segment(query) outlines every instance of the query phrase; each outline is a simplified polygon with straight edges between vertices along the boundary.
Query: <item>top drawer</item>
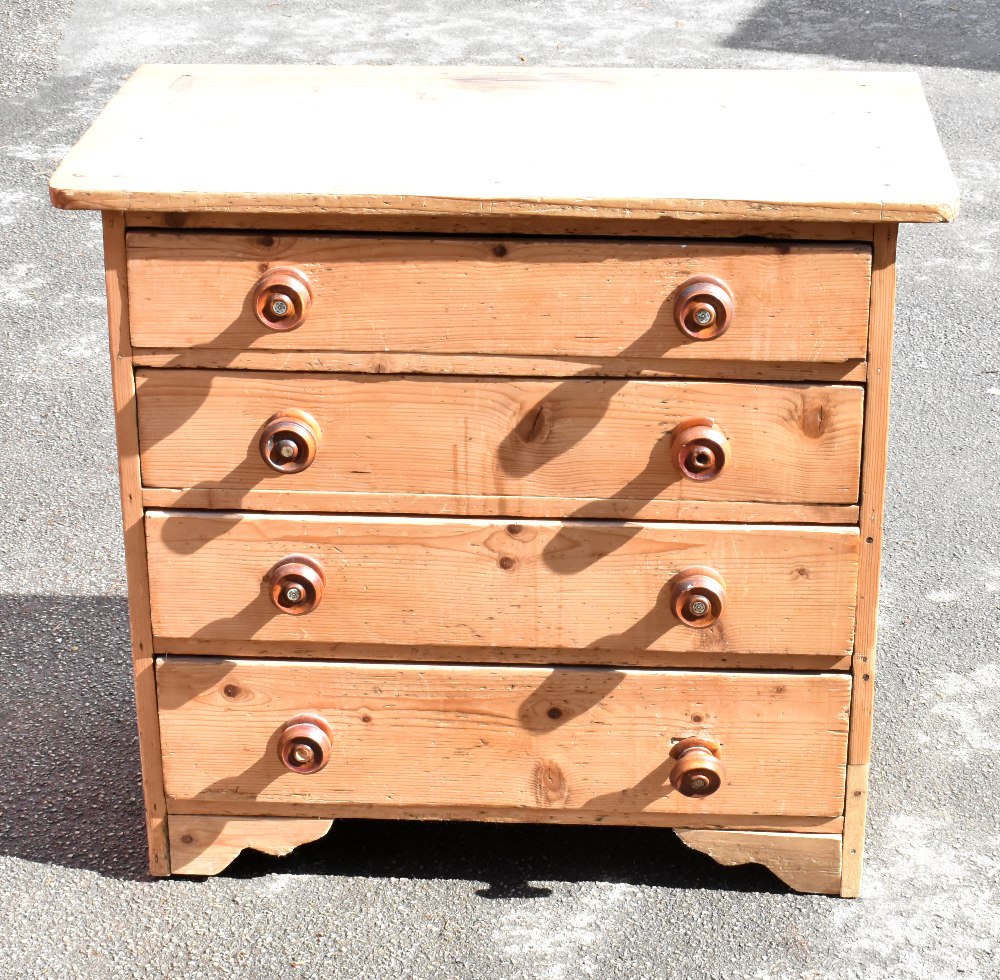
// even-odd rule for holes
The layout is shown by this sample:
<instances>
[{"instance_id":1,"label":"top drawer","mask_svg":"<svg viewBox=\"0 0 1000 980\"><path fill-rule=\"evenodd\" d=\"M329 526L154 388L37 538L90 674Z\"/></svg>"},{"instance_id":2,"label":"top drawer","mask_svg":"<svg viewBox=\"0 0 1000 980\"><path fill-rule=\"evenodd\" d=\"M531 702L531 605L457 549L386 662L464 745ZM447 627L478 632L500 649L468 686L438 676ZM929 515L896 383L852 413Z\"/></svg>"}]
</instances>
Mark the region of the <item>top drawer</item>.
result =
<instances>
[{"instance_id":1,"label":"top drawer","mask_svg":"<svg viewBox=\"0 0 1000 980\"><path fill-rule=\"evenodd\" d=\"M871 255L869 246L854 244L582 240L578 239L259 234L137 231L128 234L128 272L132 344L139 348L200 348L235 351L247 350L513 355L626 359L637 362L738 360L768 362L837 363L866 357ZM269 289L261 280L271 270L286 270L307 283L307 311L294 329L273 329L257 318L258 307L280 327L291 321L275 319L267 306L276 297L297 312L294 282ZM724 296L684 295L685 283L708 276L720 281L732 297L729 311ZM723 321L728 329L712 339L691 339L677 325L678 315L696 332L712 334ZM709 325L697 326L698 313Z\"/></svg>"}]
</instances>

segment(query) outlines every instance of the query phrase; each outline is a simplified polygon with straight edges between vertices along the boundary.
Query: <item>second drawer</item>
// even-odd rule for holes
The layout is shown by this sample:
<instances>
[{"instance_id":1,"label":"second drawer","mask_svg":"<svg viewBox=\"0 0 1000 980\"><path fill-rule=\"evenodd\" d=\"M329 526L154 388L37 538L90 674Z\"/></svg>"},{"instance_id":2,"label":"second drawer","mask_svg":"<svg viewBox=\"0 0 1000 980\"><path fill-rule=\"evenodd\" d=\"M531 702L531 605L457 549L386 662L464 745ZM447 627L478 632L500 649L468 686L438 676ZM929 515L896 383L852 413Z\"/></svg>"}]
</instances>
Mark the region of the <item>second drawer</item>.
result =
<instances>
[{"instance_id":1,"label":"second drawer","mask_svg":"<svg viewBox=\"0 0 1000 980\"><path fill-rule=\"evenodd\" d=\"M146 520L153 630L157 652L201 652L349 658L693 665L845 667L853 645L859 541L857 528L661 524L352 517L149 511Z\"/></svg>"},{"instance_id":2,"label":"second drawer","mask_svg":"<svg viewBox=\"0 0 1000 980\"><path fill-rule=\"evenodd\" d=\"M136 372L143 487L162 488L148 504L263 510L313 510L629 518L851 523L856 520L864 394L857 386L583 379L562 380L150 370Z\"/></svg>"}]
</instances>

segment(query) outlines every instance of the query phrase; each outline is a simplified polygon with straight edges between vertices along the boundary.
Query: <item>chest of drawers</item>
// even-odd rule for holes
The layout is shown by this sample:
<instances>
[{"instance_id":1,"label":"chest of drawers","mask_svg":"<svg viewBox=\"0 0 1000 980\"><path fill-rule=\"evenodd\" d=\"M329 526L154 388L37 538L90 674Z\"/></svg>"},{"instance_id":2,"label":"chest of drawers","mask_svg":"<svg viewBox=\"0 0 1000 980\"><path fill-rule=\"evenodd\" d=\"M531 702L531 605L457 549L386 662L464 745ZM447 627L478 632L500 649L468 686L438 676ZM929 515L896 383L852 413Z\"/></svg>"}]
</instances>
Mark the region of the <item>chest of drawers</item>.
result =
<instances>
[{"instance_id":1,"label":"chest of drawers","mask_svg":"<svg viewBox=\"0 0 1000 980\"><path fill-rule=\"evenodd\" d=\"M957 192L914 75L860 73L146 66L127 83L51 179L55 205L103 211L112 365L141 754L152 874L216 874L247 846L278 855L326 833L335 818L356 816L630 824L667 828L725 864L762 862L796 890L858 895L871 739L897 224L950 219Z\"/></svg>"}]
</instances>

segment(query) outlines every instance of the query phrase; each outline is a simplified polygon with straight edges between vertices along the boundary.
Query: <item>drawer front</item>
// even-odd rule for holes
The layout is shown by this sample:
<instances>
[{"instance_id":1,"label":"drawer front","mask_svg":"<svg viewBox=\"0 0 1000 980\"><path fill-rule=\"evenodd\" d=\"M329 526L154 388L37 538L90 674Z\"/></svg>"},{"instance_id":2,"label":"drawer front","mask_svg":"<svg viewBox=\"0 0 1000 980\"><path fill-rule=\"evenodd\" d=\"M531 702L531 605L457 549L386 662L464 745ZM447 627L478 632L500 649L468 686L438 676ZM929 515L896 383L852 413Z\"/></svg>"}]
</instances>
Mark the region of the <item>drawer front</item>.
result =
<instances>
[{"instance_id":1,"label":"drawer front","mask_svg":"<svg viewBox=\"0 0 1000 980\"><path fill-rule=\"evenodd\" d=\"M327 235L212 234L144 231L127 235L131 342L138 348L182 348L441 353L792 362L841 362L866 356L871 254L867 245L605 240L379 237ZM727 331L711 341L691 340L674 325L675 306L683 283L701 275L723 280L732 295L733 314ZM267 269L294 269L308 280L312 304L301 326L286 331L267 328L255 315L255 286Z\"/></svg>"},{"instance_id":2,"label":"drawer front","mask_svg":"<svg viewBox=\"0 0 1000 980\"><path fill-rule=\"evenodd\" d=\"M137 384L142 478L145 487L229 491L228 506L258 509L331 509L447 513L491 512L594 517L681 517L671 509L698 501L854 505L858 497L864 390L856 386L583 379L547 380L153 370L139 370ZM269 419L288 410L307 412L316 422L316 456L301 472L278 472L265 462L260 447ZM673 436L703 417L729 444L716 479L703 480L683 476ZM801 520L801 515L777 510L773 519Z\"/></svg>"},{"instance_id":3,"label":"drawer front","mask_svg":"<svg viewBox=\"0 0 1000 980\"><path fill-rule=\"evenodd\" d=\"M671 664L673 654L687 655L681 663L748 666L742 658L783 656L845 658L852 650L859 542L857 528L829 528L527 521L301 516L149 511L146 520L153 632L157 651L300 655L386 659L519 660L635 664ZM294 554L318 563L325 578L322 599L305 615L281 612L271 595L272 571ZM673 595L678 582L699 566L710 569L724 589L718 621L705 627L685 625L676 616Z\"/></svg>"},{"instance_id":4,"label":"drawer front","mask_svg":"<svg viewBox=\"0 0 1000 980\"><path fill-rule=\"evenodd\" d=\"M526 667L376 665L172 658L157 663L158 703L168 806L184 813L184 800L227 807L250 801L275 813L294 813L296 805L408 807L567 809L601 814L664 813L834 816L843 813L850 677L834 675L741 674ZM717 741L724 770L719 790L701 799L683 796L671 786L671 746L692 735ZM278 756L286 723L302 712L317 715L330 729L325 769L307 774L288 770Z\"/></svg>"}]
</instances>

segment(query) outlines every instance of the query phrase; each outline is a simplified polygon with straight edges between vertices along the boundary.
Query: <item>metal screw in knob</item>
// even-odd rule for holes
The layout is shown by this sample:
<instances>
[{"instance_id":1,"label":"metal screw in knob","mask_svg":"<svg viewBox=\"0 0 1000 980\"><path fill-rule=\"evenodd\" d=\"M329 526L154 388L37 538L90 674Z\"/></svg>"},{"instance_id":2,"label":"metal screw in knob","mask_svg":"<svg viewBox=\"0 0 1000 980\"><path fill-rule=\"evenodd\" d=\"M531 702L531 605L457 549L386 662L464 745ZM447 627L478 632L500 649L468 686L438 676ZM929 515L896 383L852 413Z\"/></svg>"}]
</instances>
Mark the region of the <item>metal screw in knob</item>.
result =
<instances>
[{"instance_id":1,"label":"metal screw in knob","mask_svg":"<svg viewBox=\"0 0 1000 980\"><path fill-rule=\"evenodd\" d=\"M710 341L719 337L730 328L735 312L735 302L732 292L726 283L712 276L702 275L687 279L677 290L674 305L674 321L679 331L692 341Z\"/></svg>"},{"instance_id":2,"label":"metal screw in knob","mask_svg":"<svg viewBox=\"0 0 1000 980\"><path fill-rule=\"evenodd\" d=\"M319 561L307 555L290 555L283 559L270 570L266 579L272 603L279 612L296 616L307 614L317 608L322 600L325 587L325 573Z\"/></svg>"},{"instance_id":3,"label":"metal screw in knob","mask_svg":"<svg viewBox=\"0 0 1000 980\"><path fill-rule=\"evenodd\" d=\"M293 460L298 456L299 448L296 442L291 439L280 439L275 442L274 449L279 457L286 460Z\"/></svg>"},{"instance_id":4,"label":"metal screw in knob","mask_svg":"<svg viewBox=\"0 0 1000 980\"><path fill-rule=\"evenodd\" d=\"M695 799L702 798L715 793L722 785L725 775L725 768L720 759L720 745L707 737L693 736L681 740L672 747L670 757L675 761L669 777L672 787L683 795Z\"/></svg>"},{"instance_id":5,"label":"metal screw in knob","mask_svg":"<svg viewBox=\"0 0 1000 980\"><path fill-rule=\"evenodd\" d=\"M280 318L287 316L292 307L291 301L286 297L281 295L277 295L272 297L270 304L270 311L275 317Z\"/></svg>"},{"instance_id":6,"label":"metal screw in knob","mask_svg":"<svg viewBox=\"0 0 1000 980\"><path fill-rule=\"evenodd\" d=\"M266 422L259 439L259 448L262 459L270 468L280 473L298 473L310 466L316 455L322 435L319 425L315 418L302 410L289 408L276 413Z\"/></svg>"},{"instance_id":7,"label":"metal screw in knob","mask_svg":"<svg viewBox=\"0 0 1000 980\"><path fill-rule=\"evenodd\" d=\"M696 596L691 598L688 604L688 608L692 616L700 618L706 615L710 608L710 603L704 598L700 596Z\"/></svg>"},{"instance_id":8,"label":"metal screw in knob","mask_svg":"<svg viewBox=\"0 0 1000 980\"><path fill-rule=\"evenodd\" d=\"M308 317L313 299L313 291L309 279L301 270L289 267L268 269L254 285L251 294L251 305L258 320L264 327L277 331L293 330L302 325Z\"/></svg>"},{"instance_id":9,"label":"metal screw in knob","mask_svg":"<svg viewBox=\"0 0 1000 980\"><path fill-rule=\"evenodd\" d=\"M689 566L673 576L668 585L670 610L681 625L696 629L705 629L715 624L723 614L726 600L726 586L719 572L707 566Z\"/></svg>"},{"instance_id":10,"label":"metal screw in knob","mask_svg":"<svg viewBox=\"0 0 1000 980\"><path fill-rule=\"evenodd\" d=\"M306 775L318 772L328 764L332 751L332 731L328 723L319 715L309 713L295 716L284 725L278 734L277 749L278 760L293 773Z\"/></svg>"}]
</instances>

